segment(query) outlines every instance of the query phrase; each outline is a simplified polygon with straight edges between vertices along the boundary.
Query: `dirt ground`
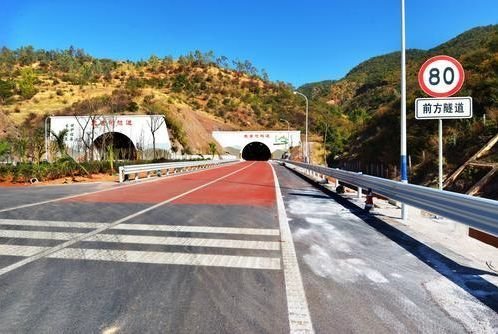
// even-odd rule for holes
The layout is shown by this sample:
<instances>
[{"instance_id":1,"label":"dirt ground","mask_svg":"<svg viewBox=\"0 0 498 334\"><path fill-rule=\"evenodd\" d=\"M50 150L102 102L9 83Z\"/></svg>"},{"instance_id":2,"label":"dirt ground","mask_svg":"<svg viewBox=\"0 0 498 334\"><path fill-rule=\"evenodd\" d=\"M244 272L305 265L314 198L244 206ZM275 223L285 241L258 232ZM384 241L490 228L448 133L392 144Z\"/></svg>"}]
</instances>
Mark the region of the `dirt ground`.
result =
<instances>
[{"instance_id":1,"label":"dirt ground","mask_svg":"<svg viewBox=\"0 0 498 334\"><path fill-rule=\"evenodd\" d=\"M105 182L118 182L118 175L100 174L93 174L91 177L77 176L73 179L71 177L67 177L58 179L39 182L33 183L18 182L14 183L10 180L6 180L0 181L0 187L23 187L30 186L34 187L39 186L54 185L58 185L80 183Z\"/></svg>"}]
</instances>

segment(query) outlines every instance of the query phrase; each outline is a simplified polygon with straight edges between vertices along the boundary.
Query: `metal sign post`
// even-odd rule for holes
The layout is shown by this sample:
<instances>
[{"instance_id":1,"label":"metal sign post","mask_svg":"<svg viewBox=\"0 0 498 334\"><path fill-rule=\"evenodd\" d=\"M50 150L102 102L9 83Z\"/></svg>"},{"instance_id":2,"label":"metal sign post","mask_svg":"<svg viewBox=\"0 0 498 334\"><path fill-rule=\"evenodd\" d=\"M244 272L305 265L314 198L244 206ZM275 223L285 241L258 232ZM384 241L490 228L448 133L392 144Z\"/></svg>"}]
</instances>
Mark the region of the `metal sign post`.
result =
<instances>
[{"instance_id":1,"label":"metal sign post","mask_svg":"<svg viewBox=\"0 0 498 334\"><path fill-rule=\"evenodd\" d=\"M451 119L472 118L472 97L461 97L449 98L461 89L465 77L462 65L455 59L445 55L433 57L426 61L420 69L418 76L419 85L423 91L434 98L420 98L416 99L415 104L416 119L438 119L438 182L439 190L443 190L443 119Z\"/></svg>"},{"instance_id":2,"label":"metal sign post","mask_svg":"<svg viewBox=\"0 0 498 334\"><path fill-rule=\"evenodd\" d=\"M407 147L406 124L406 43L405 20L405 0L401 0L401 110L400 121L401 125L400 134L400 161L401 183L408 183L407 170ZM403 222L406 222L408 214L406 205L403 202L401 208Z\"/></svg>"},{"instance_id":3,"label":"metal sign post","mask_svg":"<svg viewBox=\"0 0 498 334\"><path fill-rule=\"evenodd\" d=\"M442 119L438 119L438 147L439 145L438 154L438 186L439 190L443 190L443 123Z\"/></svg>"}]
</instances>

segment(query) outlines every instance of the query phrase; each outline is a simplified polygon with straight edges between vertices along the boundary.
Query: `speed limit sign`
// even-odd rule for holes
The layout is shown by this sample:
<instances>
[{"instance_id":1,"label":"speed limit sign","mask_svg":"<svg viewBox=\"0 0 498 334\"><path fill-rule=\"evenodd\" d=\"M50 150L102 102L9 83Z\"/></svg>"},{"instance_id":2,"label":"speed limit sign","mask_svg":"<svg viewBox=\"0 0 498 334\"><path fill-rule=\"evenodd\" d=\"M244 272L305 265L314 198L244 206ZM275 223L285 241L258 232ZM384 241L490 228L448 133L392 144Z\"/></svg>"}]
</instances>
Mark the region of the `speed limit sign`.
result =
<instances>
[{"instance_id":1,"label":"speed limit sign","mask_svg":"<svg viewBox=\"0 0 498 334\"><path fill-rule=\"evenodd\" d=\"M455 59L449 56L441 55L429 59L421 66L418 76L419 84L422 90L427 94L433 97L448 97L453 95L461 89L464 81L464 71L462 65Z\"/></svg>"}]
</instances>

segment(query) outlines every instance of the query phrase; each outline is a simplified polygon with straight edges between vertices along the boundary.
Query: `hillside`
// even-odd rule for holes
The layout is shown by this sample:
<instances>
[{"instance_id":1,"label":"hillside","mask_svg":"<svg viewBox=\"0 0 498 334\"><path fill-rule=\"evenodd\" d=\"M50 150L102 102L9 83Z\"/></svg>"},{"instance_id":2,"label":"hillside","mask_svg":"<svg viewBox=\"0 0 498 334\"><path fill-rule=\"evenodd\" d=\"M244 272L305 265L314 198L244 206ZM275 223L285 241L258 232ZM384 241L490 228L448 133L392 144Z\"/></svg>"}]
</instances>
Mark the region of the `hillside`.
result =
<instances>
[{"instance_id":1,"label":"hillside","mask_svg":"<svg viewBox=\"0 0 498 334\"><path fill-rule=\"evenodd\" d=\"M417 76L418 70L424 61L434 55L445 54L455 57L462 63L466 73L466 81L459 96L472 96L474 103L474 117L470 120L453 120L444 122L444 133L445 171L450 172L471 156L495 134L498 133L498 25L494 25L472 29L441 45L429 50L407 50L407 107L408 149L412 164L411 181L418 183L430 183L434 178L437 171L437 122L415 120L413 108L415 97L426 97L418 87ZM336 165L373 166L381 165L385 168L398 165L399 157L400 53L396 52L367 60L354 68L342 79L329 85L327 93L319 97L321 101L333 106L351 122L351 131L343 134L344 138L342 147L338 147L336 142L328 142L328 148L334 153L329 162ZM314 90L314 85L305 85L301 89ZM318 89L323 91L323 85L319 82Z\"/></svg>"},{"instance_id":2,"label":"hillside","mask_svg":"<svg viewBox=\"0 0 498 334\"><path fill-rule=\"evenodd\" d=\"M147 60L133 62L94 58L80 49L70 48L66 50L37 50L27 46L16 50L0 49L0 139L9 137L18 155L31 155L46 115L118 114L162 114L166 117L175 150L188 153L207 153L212 142L211 131L215 129L286 129L286 123L281 119L288 120L293 129L304 130L304 102L301 97L291 94L294 88L287 83L270 81L264 70L258 70L248 61L232 60L206 52L195 51L179 58L150 56ZM312 141L321 142L325 140L329 164L358 168L395 178L399 157L400 54L396 52L370 59L353 68L345 77L337 81L325 81L303 85L298 89L310 97L310 129ZM417 72L422 63L431 56L444 53L454 57L461 61L466 71L466 81L459 96L471 95L474 100L474 119L445 121L445 171L450 172L468 159L498 131L498 25L472 29L439 46L429 50L407 50L407 65L408 149L411 161L410 182L429 184L434 181L437 161L437 122L415 120L413 110L415 98L424 96L417 83ZM497 155L493 151L485 158L488 163L495 163ZM478 170L469 170L469 178L483 174ZM324 152L318 148L312 155L322 157ZM29 138L30 142L25 144L22 138Z\"/></svg>"},{"instance_id":3,"label":"hillside","mask_svg":"<svg viewBox=\"0 0 498 334\"><path fill-rule=\"evenodd\" d=\"M304 126L304 110L303 101L292 94L293 89L290 85L280 82L270 82L265 71L259 71L248 61L229 61L225 56L217 57L211 52L204 53L197 51L175 60L171 57L159 58L153 55L146 61L130 62L120 62L107 59L96 59L79 49L72 48L58 51L36 50L29 46L14 50L3 48L0 52L0 114L1 122L0 137L16 138L26 131L31 133L42 125L42 120L48 115L71 115L117 113L157 113L165 115L174 141L174 148L183 152L206 153L212 140L211 131L215 129L242 129L285 128L281 119L287 119L293 126Z\"/></svg>"}]
</instances>

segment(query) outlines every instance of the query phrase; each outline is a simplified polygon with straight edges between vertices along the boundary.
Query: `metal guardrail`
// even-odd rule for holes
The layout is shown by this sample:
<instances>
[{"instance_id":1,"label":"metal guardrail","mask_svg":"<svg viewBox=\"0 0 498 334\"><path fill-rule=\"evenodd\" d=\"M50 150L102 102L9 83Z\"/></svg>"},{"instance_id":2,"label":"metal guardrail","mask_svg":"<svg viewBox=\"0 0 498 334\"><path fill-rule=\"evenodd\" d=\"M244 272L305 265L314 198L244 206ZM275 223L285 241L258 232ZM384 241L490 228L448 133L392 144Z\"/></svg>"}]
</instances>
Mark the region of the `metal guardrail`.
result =
<instances>
[{"instance_id":1,"label":"metal guardrail","mask_svg":"<svg viewBox=\"0 0 498 334\"><path fill-rule=\"evenodd\" d=\"M228 163L238 161L237 159L229 159L225 160L211 160L189 161L149 164L119 166L119 182L121 183L125 181L127 175L135 175L134 180L139 179L140 175L145 173L148 178L152 175L161 176L163 172L167 175L171 174L175 174L179 172L194 170L202 168L208 168L210 167Z\"/></svg>"},{"instance_id":2,"label":"metal guardrail","mask_svg":"<svg viewBox=\"0 0 498 334\"><path fill-rule=\"evenodd\" d=\"M386 197L427 211L459 222L469 226L498 236L498 201L482 198L431 188L410 184L406 184L391 180L338 169L285 160L277 160L286 164L293 165L302 169L313 171L319 174L329 176L346 183L363 188L371 188L373 192Z\"/></svg>"}]
</instances>

